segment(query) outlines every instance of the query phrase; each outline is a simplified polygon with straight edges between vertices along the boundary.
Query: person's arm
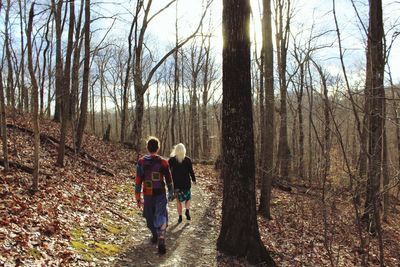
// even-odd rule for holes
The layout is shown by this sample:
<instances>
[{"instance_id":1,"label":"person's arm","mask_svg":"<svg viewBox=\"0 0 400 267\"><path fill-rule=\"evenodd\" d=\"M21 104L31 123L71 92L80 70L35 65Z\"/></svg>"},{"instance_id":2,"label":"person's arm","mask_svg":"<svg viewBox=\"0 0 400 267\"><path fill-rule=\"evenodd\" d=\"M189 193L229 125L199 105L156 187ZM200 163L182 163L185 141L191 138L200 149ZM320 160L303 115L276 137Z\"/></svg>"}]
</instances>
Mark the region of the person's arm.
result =
<instances>
[{"instance_id":1,"label":"person's arm","mask_svg":"<svg viewBox=\"0 0 400 267\"><path fill-rule=\"evenodd\" d=\"M192 181L192 182L196 183L196 178L193 170L193 166L192 162L188 157L189 161L188 159L189 165L189 171Z\"/></svg>"},{"instance_id":2,"label":"person's arm","mask_svg":"<svg viewBox=\"0 0 400 267\"><path fill-rule=\"evenodd\" d=\"M169 164L168 161L164 160L162 162L162 172L165 179L165 182L167 186L168 190L168 197L171 198L173 197L173 193L174 193L172 177L170 170Z\"/></svg>"},{"instance_id":3,"label":"person's arm","mask_svg":"<svg viewBox=\"0 0 400 267\"><path fill-rule=\"evenodd\" d=\"M141 197L142 185L143 177L144 173L142 165L138 161L137 168L135 182L135 198L137 203L140 208L142 204Z\"/></svg>"}]
</instances>

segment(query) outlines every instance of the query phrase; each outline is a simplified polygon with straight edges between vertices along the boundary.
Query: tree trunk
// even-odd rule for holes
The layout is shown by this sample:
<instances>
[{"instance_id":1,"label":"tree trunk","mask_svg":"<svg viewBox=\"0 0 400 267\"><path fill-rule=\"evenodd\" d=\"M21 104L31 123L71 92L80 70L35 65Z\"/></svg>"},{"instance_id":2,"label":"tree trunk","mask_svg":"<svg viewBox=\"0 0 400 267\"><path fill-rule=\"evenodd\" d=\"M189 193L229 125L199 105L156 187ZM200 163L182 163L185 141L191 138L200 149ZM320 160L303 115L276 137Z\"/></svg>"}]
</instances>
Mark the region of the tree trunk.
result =
<instances>
[{"instance_id":1,"label":"tree trunk","mask_svg":"<svg viewBox=\"0 0 400 267\"><path fill-rule=\"evenodd\" d=\"M207 159L210 157L210 136L208 126L208 113L207 108L208 110L209 93L211 82L212 68L210 54L210 36L208 36L208 43L205 47L205 60L203 68L204 68L203 86L202 101L201 115L202 125L202 139L203 143L202 158Z\"/></svg>"},{"instance_id":2,"label":"tree trunk","mask_svg":"<svg viewBox=\"0 0 400 267\"><path fill-rule=\"evenodd\" d=\"M280 122L279 135L278 156L279 170L281 178L287 180L289 175L290 163L290 151L288 143L287 122L287 91L286 72L289 30L290 16L289 18L290 2L289 0L286 5L283 0L276 1L278 14L276 19L277 31L277 35L278 64L278 68L280 92ZM285 8L284 3L286 6L287 15L284 19Z\"/></svg>"},{"instance_id":3,"label":"tree trunk","mask_svg":"<svg viewBox=\"0 0 400 267\"><path fill-rule=\"evenodd\" d=\"M73 131L75 134L77 121L78 120L77 115L79 101L78 97L79 93L79 76L81 53L82 43L84 38L81 38L81 29L82 19L84 7L84 0L81 0L80 10L78 20L76 25L75 40L74 44L73 61L72 65L71 84L71 90L70 103L69 112L72 124ZM74 147L76 144L76 136L74 133Z\"/></svg>"},{"instance_id":4,"label":"tree trunk","mask_svg":"<svg viewBox=\"0 0 400 267\"><path fill-rule=\"evenodd\" d=\"M39 160L40 146L40 135L38 113L39 115L38 96L38 85L36 80L34 71L33 67L32 42L31 38L32 32L32 28L34 12L34 3L33 1L29 14L29 18L27 34L28 52L28 66L31 79L32 89L32 102L33 106L32 123L34 131L34 161L33 159L34 165L33 180L32 187L33 191L37 191L38 189Z\"/></svg>"},{"instance_id":5,"label":"tree trunk","mask_svg":"<svg viewBox=\"0 0 400 267\"><path fill-rule=\"evenodd\" d=\"M9 26L10 26L9 15L11 7L11 3L10 0L7 0L7 6L5 12L5 38L4 42L6 57L8 69L6 93L7 99L7 105L12 107L12 108L14 112L15 106L15 101L14 82L12 60L11 48Z\"/></svg>"},{"instance_id":6,"label":"tree trunk","mask_svg":"<svg viewBox=\"0 0 400 267\"><path fill-rule=\"evenodd\" d=\"M134 146L134 150L138 155L140 151L141 151L143 142L142 138L142 126L144 111L144 96L141 92L141 91L145 91L140 89L139 85L135 85L135 98L136 102L135 109L135 118L133 126L132 134L132 138Z\"/></svg>"},{"instance_id":7,"label":"tree trunk","mask_svg":"<svg viewBox=\"0 0 400 267\"><path fill-rule=\"evenodd\" d=\"M51 110L52 94L51 92L53 76L52 66L53 50L53 42L51 41L53 38L53 32L54 24L54 20L52 20L51 32L51 36L49 40L50 44L49 61L48 66L49 64L48 71L48 86L47 91L48 89L47 102L47 117L50 118L51 116Z\"/></svg>"},{"instance_id":8,"label":"tree trunk","mask_svg":"<svg viewBox=\"0 0 400 267\"><path fill-rule=\"evenodd\" d=\"M8 150L7 140L8 140L7 136L6 117L5 103L4 94L3 80L2 73L2 67L0 70L0 93L1 123L1 127L2 147L4 163L4 168L5 172L9 171Z\"/></svg>"},{"instance_id":9,"label":"tree trunk","mask_svg":"<svg viewBox=\"0 0 400 267\"><path fill-rule=\"evenodd\" d=\"M383 142L382 147L383 145L382 166L382 171L383 199L383 219L386 223L389 212L390 205L389 192L389 179L388 160L388 156L387 139L387 135L385 127L383 127Z\"/></svg>"},{"instance_id":10,"label":"tree trunk","mask_svg":"<svg viewBox=\"0 0 400 267\"><path fill-rule=\"evenodd\" d=\"M298 110L299 132L299 159L298 174L299 178L303 180L304 178L304 133L303 112L303 104L304 80L304 64L303 62L300 66L300 86L297 99L298 103Z\"/></svg>"},{"instance_id":11,"label":"tree trunk","mask_svg":"<svg viewBox=\"0 0 400 267\"><path fill-rule=\"evenodd\" d=\"M262 148L263 155L260 156L263 158L261 168L263 169L261 179L261 195L259 207L259 212L266 218L271 218L270 204L273 175L274 153L274 114L275 110L274 87L273 53L272 32L272 23L271 0L264 0L263 3L264 8L263 11L263 42L264 64L263 76L265 80L264 84L265 90L265 118L262 122L264 140Z\"/></svg>"},{"instance_id":12,"label":"tree trunk","mask_svg":"<svg viewBox=\"0 0 400 267\"><path fill-rule=\"evenodd\" d=\"M73 39L75 19L75 5L74 0L70 0L70 11L69 25L68 40L67 49L65 57L65 67L63 77L63 82L61 92L62 92L61 109L61 117L60 142L58 151L57 164L59 166L64 166L65 146L68 127L68 123L70 122L70 109L69 111L70 103L70 97L71 65L71 61L73 45Z\"/></svg>"},{"instance_id":13,"label":"tree trunk","mask_svg":"<svg viewBox=\"0 0 400 267\"><path fill-rule=\"evenodd\" d=\"M308 117L308 150L308 182L310 187L312 185L313 177L313 150L312 146L313 146L312 134L313 108L314 104L313 89L313 81L311 72L310 65L311 64L307 63L307 67L309 80L309 84L306 85L306 91L308 99L309 106Z\"/></svg>"},{"instance_id":14,"label":"tree trunk","mask_svg":"<svg viewBox=\"0 0 400 267\"><path fill-rule=\"evenodd\" d=\"M371 64L367 64L366 81L368 93L369 109L369 113L368 131L369 135L368 144L369 162L367 175L368 179L367 194L366 199L371 200L370 204L366 202L366 212L368 215L368 224L370 228L370 232L375 233L376 231L380 232L380 221L378 203L378 195L380 186L380 182L382 162L382 144L384 120L384 106L385 94L383 85L384 69L383 42L383 35L382 4L381 0L371 0L370 3L368 38L367 61Z\"/></svg>"},{"instance_id":15,"label":"tree trunk","mask_svg":"<svg viewBox=\"0 0 400 267\"><path fill-rule=\"evenodd\" d=\"M53 120L57 122L61 122L61 99L63 78L62 45L61 41L62 37L61 13L62 10L63 0L59 0L56 7L55 0L52 0L52 6L51 4L52 11L54 15L56 32L56 72L55 91L55 95L56 99L55 104L54 116Z\"/></svg>"},{"instance_id":16,"label":"tree trunk","mask_svg":"<svg viewBox=\"0 0 400 267\"><path fill-rule=\"evenodd\" d=\"M222 136L222 164L221 177L224 182L222 213L222 224L217 243L218 250L229 255L244 257L252 264L264 262L269 266L276 266L260 239L256 213L254 141L251 92L250 57L250 39L248 26L250 21L250 1L236 0L223 0L223 35L225 42L223 50L223 103Z\"/></svg>"},{"instance_id":17,"label":"tree trunk","mask_svg":"<svg viewBox=\"0 0 400 267\"><path fill-rule=\"evenodd\" d=\"M18 3L19 3L20 21L20 25L21 45L21 58L20 69L21 79L20 83L21 89L20 87L21 95L20 104L19 108L21 111L25 109L25 111L29 112L28 90L28 89L25 85L25 60L24 37L25 33L24 32L24 27L23 27L25 19L26 1L24 1L24 5L22 8L22 0L19 0Z\"/></svg>"},{"instance_id":18,"label":"tree trunk","mask_svg":"<svg viewBox=\"0 0 400 267\"><path fill-rule=\"evenodd\" d=\"M178 57L178 48L174 53L174 78L173 97L172 101L171 120L170 130L171 136L171 141L172 145L176 145L175 131L176 133L175 125L177 106L177 98L179 97L178 93L179 83L179 78ZM178 1L176 1L175 14L176 12L175 25L175 46L178 46Z\"/></svg>"},{"instance_id":19,"label":"tree trunk","mask_svg":"<svg viewBox=\"0 0 400 267\"><path fill-rule=\"evenodd\" d=\"M85 52L84 65L84 69L82 85L81 100L80 112L78 124L77 128L76 147L78 153L82 146L84 130L86 125L88 105L89 84L90 66L90 0L85 0L85 41L84 46Z\"/></svg>"},{"instance_id":20,"label":"tree trunk","mask_svg":"<svg viewBox=\"0 0 400 267\"><path fill-rule=\"evenodd\" d=\"M46 72L47 56L48 50L50 47L50 43L51 43L48 37L50 29L50 26L51 14L50 12L49 17L46 26L45 38L46 42L46 46L43 52L43 60L42 79L40 87L40 116L43 116L44 112L44 89Z\"/></svg>"}]
</instances>

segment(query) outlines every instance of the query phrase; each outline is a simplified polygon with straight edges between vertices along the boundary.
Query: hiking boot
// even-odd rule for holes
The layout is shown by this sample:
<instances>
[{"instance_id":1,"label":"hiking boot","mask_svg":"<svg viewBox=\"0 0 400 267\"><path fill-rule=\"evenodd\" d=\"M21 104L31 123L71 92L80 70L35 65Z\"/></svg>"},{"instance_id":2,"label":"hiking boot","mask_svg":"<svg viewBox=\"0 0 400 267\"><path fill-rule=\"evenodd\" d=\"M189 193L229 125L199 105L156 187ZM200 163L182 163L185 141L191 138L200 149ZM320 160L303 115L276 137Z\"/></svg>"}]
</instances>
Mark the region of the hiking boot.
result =
<instances>
[{"instance_id":1,"label":"hiking boot","mask_svg":"<svg viewBox=\"0 0 400 267\"><path fill-rule=\"evenodd\" d=\"M151 239L151 243L156 244L158 240L157 234L153 234Z\"/></svg>"},{"instance_id":2,"label":"hiking boot","mask_svg":"<svg viewBox=\"0 0 400 267\"><path fill-rule=\"evenodd\" d=\"M178 222L178 224L182 222L182 215L179 215Z\"/></svg>"},{"instance_id":3,"label":"hiking boot","mask_svg":"<svg viewBox=\"0 0 400 267\"><path fill-rule=\"evenodd\" d=\"M187 208L185 212L186 218L187 220L191 220L191 217L188 209Z\"/></svg>"},{"instance_id":4,"label":"hiking boot","mask_svg":"<svg viewBox=\"0 0 400 267\"><path fill-rule=\"evenodd\" d=\"M158 243L158 253L161 254L161 255L166 253L166 249L165 242L163 239L160 239Z\"/></svg>"}]
</instances>

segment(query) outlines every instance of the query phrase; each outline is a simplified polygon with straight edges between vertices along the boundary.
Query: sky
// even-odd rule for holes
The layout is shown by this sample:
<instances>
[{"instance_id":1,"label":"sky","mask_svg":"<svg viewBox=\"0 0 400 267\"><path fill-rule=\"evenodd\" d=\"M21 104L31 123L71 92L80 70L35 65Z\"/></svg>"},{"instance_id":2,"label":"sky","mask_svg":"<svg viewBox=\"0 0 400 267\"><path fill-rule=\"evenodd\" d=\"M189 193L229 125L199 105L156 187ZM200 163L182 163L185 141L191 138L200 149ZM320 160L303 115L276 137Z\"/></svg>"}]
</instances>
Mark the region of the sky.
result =
<instances>
[{"instance_id":1,"label":"sky","mask_svg":"<svg viewBox=\"0 0 400 267\"><path fill-rule=\"evenodd\" d=\"M350 0L336 0L336 11L345 53L345 63L349 71L356 80L365 64L365 34L360 21L357 17ZM291 5L295 8L291 29L297 39L307 41L311 27L316 34L327 31L333 31L335 28L332 10L332 1L310 0L294 0ZM197 27L199 19L202 13L203 0L178 0L179 36L182 38L189 35ZM172 44L175 39L175 4L157 17L149 27L149 31L156 42ZM338 55L337 35L334 31L322 37L314 45L327 44L332 44L332 48L325 48L315 54L325 68L331 72L336 73L341 71ZM216 55L221 55L222 41L221 19L222 15L222 0L214 0L210 9L211 15L206 18L204 27L205 32L211 24L212 41ZM388 38L390 40L394 30L388 31L395 23L399 23L400 11L400 1L388 0L383 0L383 6L385 30L390 32ZM389 60L393 78L395 83L400 83L400 39L394 43ZM251 33L257 32L252 41L260 46L261 29L260 18L260 8L262 0L251 0L253 15L253 19ZM368 1L355 0L361 21L368 27ZM153 6L153 13L170 1L167 0L155 0ZM126 27L121 24L122 30L127 35ZM396 31L400 31L399 26Z\"/></svg>"}]
</instances>

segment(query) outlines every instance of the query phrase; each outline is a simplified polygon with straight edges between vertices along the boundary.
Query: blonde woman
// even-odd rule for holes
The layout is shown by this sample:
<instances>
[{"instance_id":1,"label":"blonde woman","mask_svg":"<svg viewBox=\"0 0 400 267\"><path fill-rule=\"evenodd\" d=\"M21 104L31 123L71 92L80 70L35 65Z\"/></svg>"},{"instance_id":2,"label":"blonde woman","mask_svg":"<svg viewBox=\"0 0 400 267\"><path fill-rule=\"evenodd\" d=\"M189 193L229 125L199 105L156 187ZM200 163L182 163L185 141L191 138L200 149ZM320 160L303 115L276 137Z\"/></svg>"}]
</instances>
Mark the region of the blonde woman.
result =
<instances>
[{"instance_id":1,"label":"blonde woman","mask_svg":"<svg viewBox=\"0 0 400 267\"><path fill-rule=\"evenodd\" d=\"M178 223L182 223L182 202L185 202L185 207L186 209L185 214L187 220L191 220L190 212L189 211L190 207L191 193L191 181L196 182L196 180L192 165L192 162L190 158L186 156L186 150L185 146L181 142L174 147L169 160L169 164L171 171L175 190L177 198L177 209L179 216Z\"/></svg>"}]
</instances>

